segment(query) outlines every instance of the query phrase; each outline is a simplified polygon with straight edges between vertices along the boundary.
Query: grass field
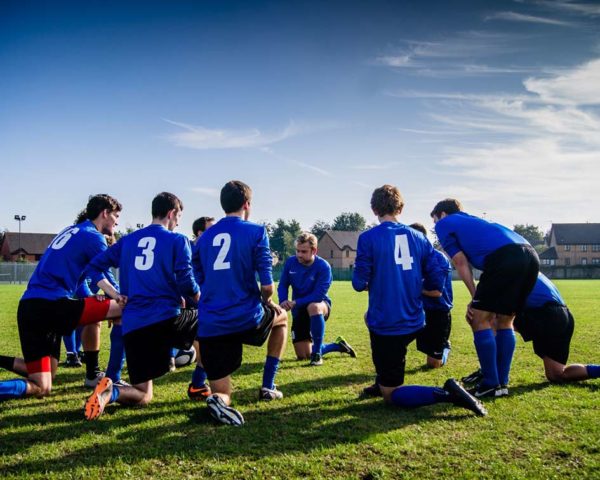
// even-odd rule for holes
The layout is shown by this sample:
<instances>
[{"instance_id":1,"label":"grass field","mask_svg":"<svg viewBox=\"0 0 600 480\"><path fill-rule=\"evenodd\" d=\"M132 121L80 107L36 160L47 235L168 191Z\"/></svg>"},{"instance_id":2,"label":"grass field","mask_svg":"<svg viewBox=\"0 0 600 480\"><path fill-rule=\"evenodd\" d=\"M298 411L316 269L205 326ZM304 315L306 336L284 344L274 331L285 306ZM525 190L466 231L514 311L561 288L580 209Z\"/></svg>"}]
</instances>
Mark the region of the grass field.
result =
<instances>
[{"instance_id":1,"label":"grass field","mask_svg":"<svg viewBox=\"0 0 600 480\"><path fill-rule=\"evenodd\" d=\"M246 417L246 425L239 429L212 424L203 406L189 401L185 395L192 367L183 368L156 381L154 403L143 409L110 406L98 422L85 423L81 407L88 393L82 386L84 370L59 369L53 394L44 400L32 399L0 403L0 478L232 478L558 478L600 478L600 380L562 386L549 385L544 377L541 361L533 354L531 346L519 340L512 371L510 397L488 402L489 417L481 418L446 404L409 411L386 407L377 399L358 399L359 391L373 379L367 332L361 317L366 307L366 295L353 293L349 282L336 282L331 291L335 309L327 325L326 341L342 333L356 348L360 357L354 360L338 354L327 355L324 367L310 368L294 359L290 343L277 381L286 398L279 402L267 404L256 402L265 349L247 348L243 367L235 375L235 404ZM566 281L557 283L575 317L576 325L570 361L600 363L600 281ZM452 336L453 349L448 366L435 371L423 370L424 357L411 346L407 363L407 383L441 385L446 378L463 376L478 366L471 335L463 318L467 295L462 284L455 283L456 303ZM23 287L8 285L0 286L0 353L20 354L16 324L16 307ZM13 378L12 373L1 371L0 379ZM108 344L108 331L104 330L104 345ZM103 352L101 363L106 364L107 354Z\"/></svg>"}]
</instances>

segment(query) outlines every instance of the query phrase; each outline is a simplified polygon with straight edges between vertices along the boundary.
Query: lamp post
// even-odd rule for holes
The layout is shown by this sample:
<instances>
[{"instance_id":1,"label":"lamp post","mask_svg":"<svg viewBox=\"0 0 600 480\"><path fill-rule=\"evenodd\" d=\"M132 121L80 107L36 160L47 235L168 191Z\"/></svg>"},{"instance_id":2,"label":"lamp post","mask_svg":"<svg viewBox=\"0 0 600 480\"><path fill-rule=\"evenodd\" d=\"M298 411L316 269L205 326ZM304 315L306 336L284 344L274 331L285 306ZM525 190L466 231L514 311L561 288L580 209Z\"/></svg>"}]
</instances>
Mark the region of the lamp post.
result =
<instances>
[{"instance_id":1,"label":"lamp post","mask_svg":"<svg viewBox=\"0 0 600 480\"><path fill-rule=\"evenodd\" d=\"M144 224L140 223L137 223L137 228L139 229L144 228Z\"/></svg>"},{"instance_id":2,"label":"lamp post","mask_svg":"<svg viewBox=\"0 0 600 480\"><path fill-rule=\"evenodd\" d=\"M26 220L26 216L24 215L14 215L14 219L19 222L19 228L18 243L19 255L21 255L21 223Z\"/></svg>"}]
</instances>

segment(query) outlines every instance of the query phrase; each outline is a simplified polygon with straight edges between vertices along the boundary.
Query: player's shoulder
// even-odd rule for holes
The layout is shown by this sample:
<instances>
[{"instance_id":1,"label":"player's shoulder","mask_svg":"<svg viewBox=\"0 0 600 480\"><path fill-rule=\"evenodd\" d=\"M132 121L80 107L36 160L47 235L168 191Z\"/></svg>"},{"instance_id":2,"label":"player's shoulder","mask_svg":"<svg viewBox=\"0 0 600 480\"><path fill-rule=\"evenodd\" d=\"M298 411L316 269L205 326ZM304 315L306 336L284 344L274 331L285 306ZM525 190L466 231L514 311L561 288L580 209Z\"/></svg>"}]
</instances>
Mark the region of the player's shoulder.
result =
<instances>
[{"instance_id":1,"label":"player's shoulder","mask_svg":"<svg viewBox=\"0 0 600 480\"><path fill-rule=\"evenodd\" d=\"M291 255L293 256L288 257L285 262L284 264L284 268L288 269L299 264L297 263L299 263L296 256L295 255Z\"/></svg>"},{"instance_id":2,"label":"player's shoulder","mask_svg":"<svg viewBox=\"0 0 600 480\"><path fill-rule=\"evenodd\" d=\"M66 232L69 228L73 230L77 229L80 234L80 238L84 238L88 240L94 240L106 244L106 240L103 234L99 232L95 225L89 220L85 220L85 221L75 225L66 228L63 232Z\"/></svg>"},{"instance_id":3,"label":"player's shoulder","mask_svg":"<svg viewBox=\"0 0 600 480\"><path fill-rule=\"evenodd\" d=\"M317 268L331 270L331 266L330 265L326 260L321 257L317 255L314 262L317 267Z\"/></svg>"}]
</instances>

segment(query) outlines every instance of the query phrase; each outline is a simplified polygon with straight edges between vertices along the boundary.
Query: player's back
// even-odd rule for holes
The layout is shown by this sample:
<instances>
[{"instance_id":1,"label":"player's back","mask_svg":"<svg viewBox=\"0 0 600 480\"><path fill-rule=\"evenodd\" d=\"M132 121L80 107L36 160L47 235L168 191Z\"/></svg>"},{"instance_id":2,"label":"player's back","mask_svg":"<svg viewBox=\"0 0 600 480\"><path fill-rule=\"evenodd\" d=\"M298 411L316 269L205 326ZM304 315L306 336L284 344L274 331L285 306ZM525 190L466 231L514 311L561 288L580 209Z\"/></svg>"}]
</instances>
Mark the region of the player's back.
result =
<instances>
[{"instance_id":1,"label":"player's back","mask_svg":"<svg viewBox=\"0 0 600 480\"><path fill-rule=\"evenodd\" d=\"M205 232L199 240L197 254L194 260L195 275L201 289L201 298L198 306L199 316L199 335L207 337L234 333L254 328L262 316L261 297L256 274L263 285L272 284L272 259L265 227L242 219L236 216L229 216L223 218Z\"/></svg>"},{"instance_id":2,"label":"player's back","mask_svg":"<svg viewBox=\"0 0 600 480\"><path fill-rule=\"evenodd\" d=\"M128 302L123 314L123 331L126 333L142 325L147 325L171 318L179 314L182 295L188 294L194 287L191 268L191 254L188 239L182 235L172 232L158 224L152 224L123 237L117 244L117 251L120 247L120 260L119 260L121 292L128 297Z\"/></svg>"},{"instance_id":3,"label":"player's back","mask_svg":"<svg viewBox=\"0 0 600 480\"><path fill-rule=\"evenodd\" d=\"M536 281L534 288L527 298L526 303L526 308L538 308L542 307L546 304L549 303L561 305L565 305L565 303L556 287L544 274L540 272Z\"/></svg>"},{"instance_id":4,"label":"player's back","mask_svg":"<svg viewBox=\"0 0 600 480\"><path fill-rule=\"evenodd\" d=\"M396 335L411 333L423 327L424 323L423 305L421 295L424 276L431 277L437 289L441 289L439 267L433 256L433 248L430 242L420 233L402 224L393 222L384 222L379 225L361 234L359 238L357 256L353 276L353 285L355 289L362 290L367 286L369 294L369 308L367 314L367 321L369 328L379 334Z\"/></svg>"},{"instance_id":5,"label":"player's back","mask_svg":"<svg viewBox=\"0 0 600 480\"><path fill-rule=\"evenodd\" d=\"M452 276L452 269L449 259L440 251L434 249L434 255L444 276L443 288L441 297L431 297L423 295L423 302L425 310L441 310L448 311L452 309L453 303ZM425 281L423 287L426 290L432 290L430 281Z\"/></svg>"},{"instance_id":6,"label":"player's back","mask_svg":"<svg viewBox=\"0 0 600 480\"><path fill-rule=\"evenodd\" d=\"M87 220L79 224L69 226L55 237L46 250L35 270L29 282L23 298L41 298L53 300L60 298L73 297L80 282L84 269L94 256L107 248L106 241L103 235L99 232L91 221Z\"/></svg>"},{"instance_id":7,"label":"player's back","mask_svg":"<svg viewBox=\"0 0 600 480\"><path fill-rule=\"evenodd\" d=\"M435 224L435 231L442 246L451 259L459 251L463 252L474 267L483 270L485 258L491 253L504 246L511 244L528 244L527 240L512 230L500 224L490 222L475 216L470 215L464 212L460 212L445 216Z\"/></svg>"}]
</instances>

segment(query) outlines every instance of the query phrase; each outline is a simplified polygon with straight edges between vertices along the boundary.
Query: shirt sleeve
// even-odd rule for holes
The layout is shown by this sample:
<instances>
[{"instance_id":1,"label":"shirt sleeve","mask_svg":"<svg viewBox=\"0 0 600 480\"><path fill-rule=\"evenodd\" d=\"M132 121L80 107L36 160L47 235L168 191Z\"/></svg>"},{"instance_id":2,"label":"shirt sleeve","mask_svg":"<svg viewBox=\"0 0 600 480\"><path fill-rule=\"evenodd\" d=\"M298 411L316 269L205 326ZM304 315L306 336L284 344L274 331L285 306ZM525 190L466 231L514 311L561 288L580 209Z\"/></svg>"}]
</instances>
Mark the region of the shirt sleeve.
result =
<instances>
[{"instance_id":1,"label":"shirt sleeve","mask_svg":"<svg viewBox=\"0 0 600 480\"><path fill-rule=\"evenodd\" d=\"M196 243L192 249L192 261L193 273L196 281L198 285L203 285L205 277L200 255L200 238L196 242Z\"/></svg>"},{"instance_id":2,"label":"shirt sleeve","mask_svg":"<svg viewBox=\"0 0 600 480\"><path fill-rule=\"evenodd\" d=\"M431 243L426 239L424 239L424 251L422 267L424 281L424 285L427 285L427 290L432 290L443 291L447 273L447 269L443 268Z\"/></svg>"},{"instance_id":3,"label":"shirt sleeve","mask_svg":"<svg viewBox=\"0 0 600 480\"><path fill-rule=\"evenodd\" d=\"M289 282L289 259L285 263L282 271L277 290L278 295L279 303L281 303L288 300L288 296L290 283Z\"/></svg>"},{"instance_id":4,"label":"shirt sleeve","mask_svg":"<svg viewBox=\"0 0 600 480\"><path fill-rule=\"evenodd\" d=\"M177 235L175 242L175 261L174 270L176 282L178 287L179 293L185 296L194 296L200 291L197 283L194 278L191 261L191 251L189 241L187 238L182 235Z\"/></svg>"},{"instance_id":5,"label":"shirt sleeve","mask_svg":"<svg viewBox=\"0 0 600 480\"><path fill-rule=\"evenodd\" d=\"M80 299L82 298L86 298L93 295L93 293L90 288L89 283L89 278L85 278L79 285L76 291L75 297Z\"/></svg>"},{"instance_id":6,"label":"shirt sleeve","mask_svg":"<svg viewBox=\"0 0 600 480\"><path fill-rule=\"evenodd\" d=\"M295 299L296 307L303 307L309 304L323 301L326 299L328 291L332 281L331 269L323 265L317 273L317 277L314 290L307 295L303 297Z\"/></svg>"},{"instance_id":7,"label":"shirt sleeve","mask_svg":"<svg viewBox=\"0 0 600 480\"><path fill-rule=\"evenodd\" d=\"M260 239L254 250L254 262L255 270L258 274L260 283L264 286L273 284L272 269L272 257L266 230L263 226L262 230L262 234Z\"/></svg>"},{"instance_id":8,"label":"shirt sleeve","mask_svg":"<svg viewBox=\"0 0 600 480\"><path fill-rule=\"evenodd\" d=\"M439 241L443 248L450 258L454 257L461 249L456 236L451 227L451 223L447 216L445 218L437 222L435 226L435 231Z\"/></svg>"},{"instance_id":9,"label":"shirt sleeve","mask_svg":"<svg viewBox=\"0 0 600 480\"><path fill-rule=\"evenodd\" d=\"M118 242L109 248L102 251L95 256L89 264L84 273L84 276L91 278L92 285L96 285L100 280L105 279L110 281L105 274L111 267L115 268L119 266L122 248L122 240L119 240Z\"/></svg>"},{"instance_id":10,"label":"shirt sleeve","mask_svg":"<svg viewBox=\"0 0 600 480\"><path fill-rule=\"evenodd\" d=\"M367 288L371 275L373 267L373 259L369 241L366 235L362 234L359 237L357 247L357 253L352 278L352 286L357 291L363 291Z\"/></svg>"}]
</instances>

